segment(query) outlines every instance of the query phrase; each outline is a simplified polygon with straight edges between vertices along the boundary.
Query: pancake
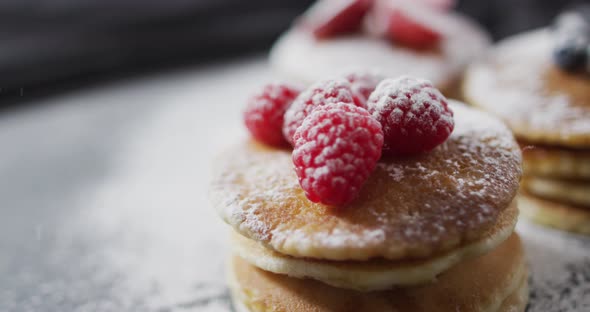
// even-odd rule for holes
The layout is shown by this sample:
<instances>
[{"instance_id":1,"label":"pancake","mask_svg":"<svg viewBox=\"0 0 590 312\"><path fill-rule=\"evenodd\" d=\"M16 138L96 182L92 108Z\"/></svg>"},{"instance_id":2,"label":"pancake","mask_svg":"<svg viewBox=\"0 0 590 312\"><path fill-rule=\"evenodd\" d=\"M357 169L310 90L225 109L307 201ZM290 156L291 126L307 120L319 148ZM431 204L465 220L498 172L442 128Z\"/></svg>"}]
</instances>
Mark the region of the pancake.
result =
<instances>
[{"instance_id":1,"label":"pancake","mask_svg":"<svg viewBox=\"0 0 590 312\"><path fill-rule=\"evenodd\" d=\"M514 132L517 138L534 143L586 149L590 148L590 80L587 76L566 73L555 66L552 60L552 35L548 30L542 29L521 34L500 42L486 59L469 67L466 73L463 87L464 97L468 102L498 116L505 121Z\"/></svg>"},{"instance_id":2,"label":"pancake","mask_svg":"<svg viewBox=\"0 0 590 312\"><path fill-rule=\"evenodd\" d=\"M395 77L405 75L424 78L430 80L435 86L443 91L451 90L455 83L461 76L466 65L479 55L483 54L490 43L489 36L475 23L466 17L451 12L437 28L444 36L439 49L435 51L420 51L410 48L401 46L384 39L376 38L366 34L354 34L335 37L323 40L315 40L312 35L297 28L290 30L279 39L271 50L270 59L272 67L279 73L290 78L306 83L311 83L355 70L377 70L388 77Z\"/></svg>"},{"instance_id":3,"label":"pancake","mask_svg":"<svg viewBox=\"0 0 590 312\"><path fill-rule=\"evenodd\" d=\"M264 271L253 266L238 257L234 257L228 272L233 299L247 311L263 312L270 311L330 312L349 311L410 311L414 312L427 311L511 311L505 308L516 308L513 311L523 311L527 300L527 270L521 242L517 235L513 234L509 239L488 254L460 263L441 275L436 282L426 285L366 293L337 288L310 279L299 279Z\"/></svg>"},{"instance_id":4,"label":"pancake","mask_svg":"<svg viewBox=\"0 0 590 312\"><path fill-rule=\"evenodd\" d=\"M558 178L579 179L585 179L590 180L590 150L580 150L564 149L556 147L533 146L521 143L524 147L522 152L523 154L524 175L532 175L554 177Z\"/></svg>"},{"instance_id":5,"label":"pancake","mask_svg":"<svg viewBox=\"0 0 590 312\"><path fill-rule=\"evenodd\" d=\"M521 173L521 157L520 150L509 130L500 121L485 114L453 102L451 106L455 113L455 130L447 141L430 152L413 157L382 159L361 190L358 198L345 207L330 207L310 202L299 185L293 167L290 151L269 148L252 142L245 142L227 151L219 160L219 168L211 187L211 202L223 219L242 235L257 241L282 254L298 257L334 260L348 260L426 258L434 254L455 248L464 243L480 239L496 222L499 214L509 206L517 191Z\"/></svg>"},{"instance_id":6,"label":"pancake","mask_svg":"<svg viewBox=\"0 0 590 312\"><path fill-rule=\"evenodd\" d=\"M503 301L499 309L496 310L499 312L514 312L525 311L527 305L529 294L529 289L528 282L525 277L521 282L517 290L512 293ZM256 310L251 310L245 306L242 302L238 301L239 299L237 294L232 294L231 301L235 311L238 312L251 312Z\"/></svg>"},{"instance_id":7,"label":"pancake","mask_svg":"<svg viewBox=\"0 0 590 312\"><path fill-rule=\"evenodd\" d=\"M590 209L578 207L571 205L543 199L533 196L523 191L521 191L518 197L518 202L519 208L523 216L536 222L541 224L562 230L572 232L583 234L590 235Z\"/></svg>"},{"instance_id":8,"label":"pancake","mask_svg":"<svg viewBox=\"0 0 590 312\"><path fill-rule=\"evenodd\" d=\"M590 210L590 181L572 181L547 178L532 176L525 176L521 184L522 188L532 195L551 200L589 208Z\"/></svg>"},{"instance_id":9,"label":"pancake","mask_svg":"<svg viewBox=\"0 0 590 312\"><path fill-rule=\"evenodd\" d=\"M499 309L496 310L499 312L512 312L525 311L527 306L529 295L529 287L527 278L523 278L518 287L516 291L515 291L507 297L501 305Z\"/></svg>"},{"instance_id":10,"label":"pancake","mask_svg":"<svg viewBox=\"0 0 590 312\"><path fill-rule=\"evenodd\" d=\"M395 261L380 259L365 261L335 261L295 258L283 255L266 248L262 244L242 236L234 232L232 236L232 248L235 254L251 264L266 271L298 278L308 278L315 279L335 287L353 289L360 291L367 291L389 289L393 286L404 286L422 284L434 281L438 275L461 261L489 252L507 239L512 233L517 220L518 212L515 201L509 209L502 212L496 225L481 239L475 242L463 245L445 253L423 260L407 260Z\"/></svg>"}]
</instances>

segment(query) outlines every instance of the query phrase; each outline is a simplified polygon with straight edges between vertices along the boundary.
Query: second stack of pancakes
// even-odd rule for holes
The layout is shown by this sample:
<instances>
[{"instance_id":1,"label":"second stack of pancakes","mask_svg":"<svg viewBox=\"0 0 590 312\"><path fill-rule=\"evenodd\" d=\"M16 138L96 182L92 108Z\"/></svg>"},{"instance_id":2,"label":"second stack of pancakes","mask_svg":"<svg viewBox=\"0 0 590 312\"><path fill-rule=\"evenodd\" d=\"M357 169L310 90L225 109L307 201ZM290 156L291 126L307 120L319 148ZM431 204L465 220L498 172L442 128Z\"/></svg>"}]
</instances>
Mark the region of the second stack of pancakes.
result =
<instances>
[{"instance_id":1,"label":"second stack of pancakes","mask_svg":"<svg viewBox=\"0 0 590 312\"><path fill-rule=\"evenodd\" d=\"M569 72L560 68L552 58L556 33L548 29L540 29L521 34L505 40L492 50L487 58L469 68L464 85L465 97L472 104L493 113L505 121L513 131L523 149L524 171L519 206L524 215L537 222L561 229L590 235L590 74L582 72Z\"/></svg>"},{"instance_id":2,"label":"second stack of pancakes","mask_svg":"<svg viewBox=\"0 0 590 312\"><path fill-rule=\"evenodd\" d=\"M527 271L520 239L512 232L519 213L514 200L521 176L521 156L519 147L509 130L498 120L454 102L452 108L455 113L455 130L446 142L429 153L409 158L382 159L355 201L345 207L328 207L310 202L297 182L289 151L265 146L252 141L242 142L219 158L219 168L212 186L212 202L222 218L232 227L232 256L229 262L228 275L233 300L238 311L523 311L527 301Z\"/></svg>"}]
</instances>

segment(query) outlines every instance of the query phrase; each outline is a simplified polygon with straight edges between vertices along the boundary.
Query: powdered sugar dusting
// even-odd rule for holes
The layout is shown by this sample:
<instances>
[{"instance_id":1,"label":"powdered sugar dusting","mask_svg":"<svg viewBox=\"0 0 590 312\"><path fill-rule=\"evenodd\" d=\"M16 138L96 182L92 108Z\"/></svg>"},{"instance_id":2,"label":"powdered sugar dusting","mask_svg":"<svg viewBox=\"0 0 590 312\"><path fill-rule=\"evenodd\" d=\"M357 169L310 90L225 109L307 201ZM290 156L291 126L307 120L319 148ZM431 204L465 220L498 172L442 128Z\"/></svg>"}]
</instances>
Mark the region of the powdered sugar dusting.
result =
<instances>
[{"instance_id":1,"label":"powdered sugar dusting","mask_svg":"<svg viewBox=\"0 0 590 312\"><path fill-rule=\"evenodd\" d=\"M442 97L442 94L432 87L431 82L425 79L415 78L411 78L408 76L402 76L394 79L388 79L381 82L378 87L378 90L396 90L400 94L412 94L412 104L418 106L423 104L432 100L431 92L436 92L438 96ZM381 111L391 104L387 101L387 97L377 96L380 100L375 102L377 109ZM424 88L420 89L416 89L416 85L423 86L429 86L433 89L432 90ZM409 79L413 79L415 82L413 85Z\"/></svg>"},{"instance_id":2,"label":"powdered sugar dusting","mask_svg":"<svg viewBox=\"0 0 590 312\"><path fill-rule=\"evenodd\" d=\"M383 242L386 238L384 229L359 229L359 231L350 230L345 228L337 228L330 232L319 231L313 233L309 233L301 229L283 229L280 227L274 231L275 237L275 243L279 243L279 239L282 240L280 243L291 244L305 244L305 240L310 240L328 248L338 248L342 246L347 246L351 248L362 248L369 242Z\"/></svg>"},{"instance_id":3,"label":"powdered sugar dusting","mask_svg":"<svg viewBox=\"0 0 590 312\"><path fill-rule=\"evenodd\" d=\"M264 222L264 216L260 214L261 201L284 201L289 195L289 190L298 186L297 180L291 179L287 179L273 173L280 171L284 165L291 165L285 161L277 162L271 157L260 159L247 158L232 154L232 157L241 168L246 169L245 171L223 171L218 183L214 182L210 194L212 201L216 203L218 207L223 209L219 211L222 216L226 221L239 227L238 231L249 234L252 238L263 241L270 239L271 228ZM251 185L243 184L244 180L251 176L265 176L269 187L256 189L256 192L252 192ZM235 189L230 192L226 192L227 185L232 185ZM263 162L265 166L260 166L259 160Z\"/></svg>"},{"instance_id":4,"label":"powdered sugar dusting","mask_svg":"<svg viewBox=\"0 0 590 312\"><path fill-rule=\"evenodd\" d=\"M500 44L487 61L471 68L468 72L465 87L465 94L473 103L502 117L515 132L517 136L534 141L555 144L565 144L572 138L585 138L586 142L590 136L590 95L590 79L561 73L554 66L551 60L552 34L547 30L538 30L517 36Z\"/></svg>"},{"instance_id":5,"label":"powdered sugar dusting","mask_svg":"<svg viewBox=\"0 0 590 312\"><path fill-rule=\"evenodd\" d=\"M507 127L499 121L484 114L456 103L449 103L455 114L456 128L449 139L431 152L413 157L382 159L361 190L359 198L347 206L332 208L312 203L305 198L293 170L290 151L266 149L250 142L227 153L221 160L222 168L212 186L213 203L224 219L243 235L262 242L281 253L294 256L341 260L359 260L377 257L396 259L407 257L425 257L435 252L451 248L463 242L477 239L496 222L499 213L508 207L516 193L521 173L521 157L519 148Z\"/></svg>"}]
</instances>

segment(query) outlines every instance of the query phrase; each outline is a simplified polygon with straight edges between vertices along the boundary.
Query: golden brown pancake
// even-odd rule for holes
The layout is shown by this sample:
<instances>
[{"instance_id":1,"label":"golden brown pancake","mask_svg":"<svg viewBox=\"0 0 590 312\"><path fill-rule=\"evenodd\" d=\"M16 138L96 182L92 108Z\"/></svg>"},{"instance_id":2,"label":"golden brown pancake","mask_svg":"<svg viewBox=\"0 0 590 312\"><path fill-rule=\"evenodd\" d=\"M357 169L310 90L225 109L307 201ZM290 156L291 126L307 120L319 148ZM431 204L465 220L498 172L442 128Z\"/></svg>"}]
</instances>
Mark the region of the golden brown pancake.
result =
<instances>
[{"instance_id":1,"label":"golden brown pancake","mask_svg":"<svg viewBox=\"0 0 590 312\"><path fill-rule=\"evenodd\" d=\"M567 231L590 235L590 209L567 204L540 198L529 194L522 190L518 197L518 204L522 215L538 223L548 226Z\"/></svg>"},{"instance_id":2,"label":"golden brown pancake","mask_svg":"<svg viewBox=\"0 0 590 312\"><path fill-rule=\"evenodd\" d=\"M523 33L508 39L498 44L486 59L469 67L463 84L464 98L470 103L496 115L505 121L514 132L516 137L533 143L589 149L590 145L590 79L585 74L571 74L558 69L552 62L552 51L553 37L549 31L545 29Z\"/></svg>"},{"instance_id":3,"label":"golden brown pancake","mask_svg":"<svg viewBox=\"0 0 590 312\"><path fill-rule=\"evenodd\" d=\"M500 213L507 208L516 194L521 174L521 155L519 147L507 127L497 119L457 103L451 103L455 116L455 130L447 141L430 152L413 157L382 159L362 189L357 199L345 207L330 207L310 202L299 185L293 167L290 151L269 148L248 141L227 151L219 160L219 170L212 184L211 193L212 203L223 219L242 235L260 242L279 253L292 256L334 260L348 260L424 258L481 238L496 222Z\"/></svg>"},{"instance_id":4,"label":"golden brown pancake","mask_svg":"<svg viewBox=\"0 0 590 312\"><path fill-rule=\"evenodd\" d=\"M513 234L510 238L490 253L458 264L448 271L442 274L436 282L427 285L367 293L337 288L313 280L293 278L264 271L253 266L238 257L234 257L229 270L230 287L235 300L250 311L260 312L273 311L325 312L356 311L410 311L414 312L427 311L461 311L465 312L478 311L506 311L505 307L514 308L518 311L523 311L526 302L527 272L522 246L517 234Z\"/></svg>"},{"instance_id":5,"label":"golden brown pancake","mask_svg":"<svg viewBox=\"0 0 590 312\"><path fill-rule=\"evenodd\" d=\"M579 206L590 209L590 181L575 181L555 179L533 176L525 176L520 186L530 194L538 197Z\"/></svg>"},{"instance_id":6,"label":"golden brown pancake","mask_svg":"<svg viewBox=\"0 0 590 312\"><path fill-rule=\"evenodd\" d=\"M481 255L490 251L506 240L512 233L517 220L518 211L515 201L509 209L504 210L500 215L497 223L480 240L462 245L452 250L431 257L427 259L413 260L395 260L376 259L365 261L337 261L296 258L280 254L264 246L260 243L233 232L232 239L232 248L235 254L251 264L266 271L298 278L308 278L315 279L335 287L353 289L360 291L367 291L389 289L393 286L404 286L422 284L434 281L438 275L463 260Z\"/></svg>"},{"instance_id":7,"label":"golden brown pancake","mask_svg":"<svg viewBox=\"0 0 590 312\"><path fill-rule=\"evenodd\" d=\"M523 147L523 162L525 175L532 175L554 177L558 178L579 179L585 179L590 180L590 150L580 150L566 149L554 147L540 146L529 145L525 143L520 143Z\"/></svg>"}]
</instances>

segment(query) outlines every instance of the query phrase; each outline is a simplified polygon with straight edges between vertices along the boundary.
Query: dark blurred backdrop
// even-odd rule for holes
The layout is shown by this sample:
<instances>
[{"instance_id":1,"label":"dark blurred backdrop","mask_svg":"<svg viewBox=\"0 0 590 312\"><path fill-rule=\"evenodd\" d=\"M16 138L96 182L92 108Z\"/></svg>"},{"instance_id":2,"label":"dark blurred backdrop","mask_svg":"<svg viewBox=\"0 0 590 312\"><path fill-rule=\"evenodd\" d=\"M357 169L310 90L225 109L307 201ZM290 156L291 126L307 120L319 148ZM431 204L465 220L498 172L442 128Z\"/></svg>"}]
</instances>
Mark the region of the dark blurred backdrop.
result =
<instances>
[{"instance_id":1,"label":"dark blurred backdrop","mask_svg":"<svg viewBox=\"0 0 590 312\"><path fill-rule=\"evenodd\" d=\"M239 56L268 49L277 36L289 26L292 20L314 1L308 0L179 0L153 1L126 0L1 0L0 6L0 99L20 97L25 89L28 95L50 90L141 72L152 71L182 64L210 62L216 59ZM525 30L545 25L562 9L577 2L588 2L588 0L559 1L553 0L459 0L458 10L472 16L488 29L496 39Z\"/></svg>"}]
</instances>

